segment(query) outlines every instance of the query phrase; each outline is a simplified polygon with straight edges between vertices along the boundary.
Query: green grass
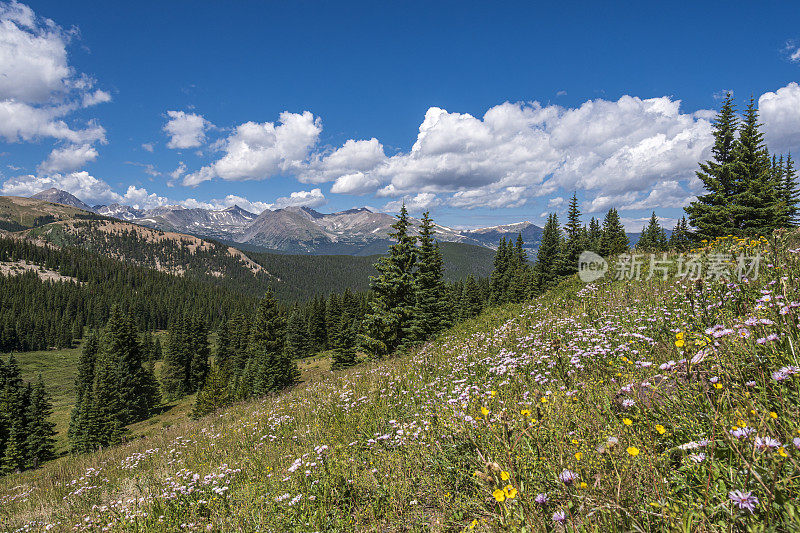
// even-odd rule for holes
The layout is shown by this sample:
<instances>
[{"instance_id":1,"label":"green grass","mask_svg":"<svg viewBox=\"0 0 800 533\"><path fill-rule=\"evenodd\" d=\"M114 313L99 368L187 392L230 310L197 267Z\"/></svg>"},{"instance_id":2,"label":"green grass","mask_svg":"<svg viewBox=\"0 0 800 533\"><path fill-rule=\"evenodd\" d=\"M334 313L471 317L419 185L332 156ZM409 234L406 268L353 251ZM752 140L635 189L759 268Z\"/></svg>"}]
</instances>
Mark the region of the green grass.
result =
<instances>
[{"instance_id":1,"label":"green grass","mask_svg":"<svg viewBox=\"0 0 800 533\"><path fill-rule=\"evenodd\" d=\"M689 281L598 282L589 289L572 279L531 303L491 309L412 353L331 374L323 356L302 361L304 382L288 392L237 405L198 421L174 420L165 425L151 424L146 437L88 456L62 458L38 470L0 479L0 523L6 528L89 530L102 526L121 531L503 531L795 531L799 529L800 453L792 439L800 436L800 373L776 380L773 374L798 363L795 348L800 340L796 302L800 302L800 261L787 245L724 241L700 252L760 250L767 256L760 278L748 283L696 283ZM731 490L756 496L752 513L731 503ZM731 433L733 427L754 432L741 440ZM753 444L769 438L781 443L761 449ZM552 520L555 512L563 512L563 526ZM540 493L548 494L544 505L535 500Z\"/></svg>"}]
</instances>

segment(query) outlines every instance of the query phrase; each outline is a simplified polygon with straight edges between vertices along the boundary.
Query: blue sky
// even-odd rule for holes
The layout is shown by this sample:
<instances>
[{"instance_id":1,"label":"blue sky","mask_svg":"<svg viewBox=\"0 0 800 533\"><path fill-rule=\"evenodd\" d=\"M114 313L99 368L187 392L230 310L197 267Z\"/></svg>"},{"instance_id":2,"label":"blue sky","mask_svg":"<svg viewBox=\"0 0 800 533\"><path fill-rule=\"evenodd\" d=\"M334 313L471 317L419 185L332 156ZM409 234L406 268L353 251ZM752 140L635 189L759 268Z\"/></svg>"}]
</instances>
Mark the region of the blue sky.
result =
<instances>
[{"instance_id":1,"label":"blue sky","mask_svg":"<svg viewBox=\"0 0 800 533\"><path fill-rule=\"evenodd\" d=\"M587 215L602 216L609 206L617 207L632 230L654 210L670 224L700 187L692 175L698 160L708 155L710 120L723 92L732 89L741 107L752 93L759 102L771 149L800 153L800 4L796 2L696 2L690 7L654 2L479 3L475 2L215 2L189 1L112 3L44 1L0 4L0 181L3 194L30 194L48 185L64 188L91 203L119 202L147 206L171 203L222 207L236 203L253 210L305 203L325 212L365 205L389 211L405 200L416 211L429 208L438 222L456 226L479 226L530 220L539 223L547 211L563 212L567 198L576 190Z\"/></svg>"}]
</instances>

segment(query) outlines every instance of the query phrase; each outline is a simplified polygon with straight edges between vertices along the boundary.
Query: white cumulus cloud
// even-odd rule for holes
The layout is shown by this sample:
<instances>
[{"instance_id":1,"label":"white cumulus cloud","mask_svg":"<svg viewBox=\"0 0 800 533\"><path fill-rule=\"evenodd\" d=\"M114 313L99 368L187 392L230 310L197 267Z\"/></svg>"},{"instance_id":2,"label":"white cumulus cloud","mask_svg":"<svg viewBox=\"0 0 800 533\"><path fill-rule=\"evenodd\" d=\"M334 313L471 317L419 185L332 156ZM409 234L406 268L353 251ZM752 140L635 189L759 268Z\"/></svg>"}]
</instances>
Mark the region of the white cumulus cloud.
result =
<instances>
[{"instance_id":1,"label":"white cumulus cloud","mask_svg":"<svg viewBox=\"0 0 800 533\"><path fill-rule=\"evenodd\" d=\"M399 212L404 203L409 212L414 213L421 213L442 204L442 200L438 198L432 193L425 192L416 195L386 203L383 209L384 212Z\"/></svg>"},{"instance_id":2,"label":"white cumulus cloud","mask_svg":"<svg viewBox=\"0 0 800 533\"><path fill-rule=\"evenodd\" d=\"M276 199L274 203L270 205L269 209L280 209L288 207L298 207L302 206L314 208L327 204L327 200L322 192L320 188L315 188L309 191L301 191L293 192L287 197L280 197Z\"/></svg>"},{"instance_id":3,"label":"white cumulus cloud","mask_svg":"<svg viewBox=\"0 0 800 533\"><path fill-rule=\"evenodd\" d=\"M114 192L106 182L91 175L85 171L79 171L70 173L45 176L23 175L6 180L0 190L3 195L30 196L46 189L53 188L64 190L74 195L83 201L90 204L99 203L112 203L121 201L123 196Z\"/></svg>"},{"instance_id":4,"label":"white cumulus cloud","mask_svg":"<svg viewBox=\"0 0 800 533\"><path fill-rule=\"evenodd\" d=\"M163 129L170 137L167 147L173 149L182 149L195 148L201 146L205 141L205 132L210 127L210 123L201 115L171 110L166 112L170 120L164 125Z\"/></svg>"},{"instance_id":5,"label":"white cumulus cloud","mask_svg":"<svg viewBox=\"0 0 800 533\"><path fill-rule=\"evenodd\" d=\"M320 119L306 111L301 114L286 112L280 114L279 124L268 122L261 123L249 122L240 125L222 143L224 155L214 163L184 177L183 184L193 186L216 177L226 180L260 180L292 171L297 171L306 160L310 151L316 144L322 128Z\"/></svg>"},{"instance_id":6,"label":"white cumulus cloud","mask_svg":"<svg viewBox=\"0 0 800 533\"><path fill-rule=\"evenodd\" d=\"M38 170L43 173L48 174L74 170L89 162L94 161L98 156L97 150L89 144L83 144L81 145L72 145L62 148L53 149L47 159L39 165Z\"/></svg>"},{"instance_id":7,"label":"white cumulus cloud","mask_svg":"<svg viewBox=\"0 0 800 533\"><path fill-rule=\"evenodd\" d=\"M105 129L92 121L84 126L75 127L67 122L67 117L77 109L109 101L111 96L107 92L94 89L94 80L88 76L78 73L69 65L67 47L73 35L50 20L39 17L26 5L15 2L0 4L0 136L8 142L30 141L48 137L77 144L105 141Z\"/></svg>"},{"instance_id":8,"label":"white cumulus cloud","mask_svg":"<svg viewBox=\"0 0 800 533\"><path fill-rule=\"evenodd\" d=\"M765 138L770 149L774 151L791 151L795 153L800 152L800 85L794 81L774 92L766 92L759 97L758 103L760 118L764 124Z\"/></svg>"}]
</instances>

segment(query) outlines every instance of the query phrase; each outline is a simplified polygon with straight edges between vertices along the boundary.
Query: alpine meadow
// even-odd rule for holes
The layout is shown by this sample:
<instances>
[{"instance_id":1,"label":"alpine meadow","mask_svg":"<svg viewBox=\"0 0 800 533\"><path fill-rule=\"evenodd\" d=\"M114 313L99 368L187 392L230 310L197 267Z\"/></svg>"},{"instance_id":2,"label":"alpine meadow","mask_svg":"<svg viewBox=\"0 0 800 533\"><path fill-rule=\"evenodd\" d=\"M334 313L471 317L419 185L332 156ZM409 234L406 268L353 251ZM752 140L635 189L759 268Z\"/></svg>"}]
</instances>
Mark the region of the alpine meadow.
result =
<instances>
[{"instance_id":1,"label":"alpine meadow","mask_svg":"<svg viewBox=\"0 0 800 533\"><path fill-rule=\"evenodd\" d=\"M623 532L780 533L800 530L800 180L796 160L800 145L800 5L779 1L665 5L414 2L141 2L133 4L0 0L0 531L219 532Z\"/></svg>"}]
</instances>

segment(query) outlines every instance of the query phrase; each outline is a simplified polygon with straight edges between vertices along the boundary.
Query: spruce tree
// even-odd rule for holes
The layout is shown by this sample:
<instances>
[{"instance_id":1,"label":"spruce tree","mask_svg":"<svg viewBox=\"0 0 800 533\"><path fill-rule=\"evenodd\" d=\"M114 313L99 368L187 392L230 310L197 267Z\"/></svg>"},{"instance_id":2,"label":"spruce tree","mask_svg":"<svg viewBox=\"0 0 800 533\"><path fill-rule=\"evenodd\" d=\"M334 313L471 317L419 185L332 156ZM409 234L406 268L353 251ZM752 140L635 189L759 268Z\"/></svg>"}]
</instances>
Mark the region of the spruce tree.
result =
<instances>
[{"instance_id":1,"label":"spruce tree","mask_svg":"<svg viewBox=\"0 0 800 533\"><path fill-rule=\"evenodd\" d=\"M567 223L565 226L565 247L563 257L563 266L561 270L562 275L570 275L576 273L578 269L578 262L580 254L590 246L585 229L580 222L581 213L579 207L576 193L574 193L569 205L567 216Z\"/></svg>"},{"instance_id":2,"label":"spruce tree","mask_svg":"<svg viewBox=\"0 0 800 533\"><path fill-rule=\"evenodd\" d=\"M669 246L678 251L684 251L688 249L691 243L691 236L688 230L687 222L685 217L682 217L676 224L669 239Z\"/></svg>"},{"instance_id":3,"label":"spruce tree","mask_svg":"<svg viewBox=\"0 0 800 533\"><path fill-rule=\"evenodd\" d=\"M653 212L647 226L643 230L636 246L637 249L649 252L653 252L666 251L667 243L666 233L659 223L655 212Z\"/></svg>"},{"instance_id":4,"label":"spruce tree","mask_svg":"<svg viewBox=\"0 0 800 533\"><path fill-rule=\"evenodd\" d=\"M740 184L737 176L735 147L738 121L732 95L728 93L713 123L714 144L712 148L712 159L700 164L700 170L695 173L702 182L707 192L685 208L690 222L696 229L699 238L706 239L738 232L736 216L732 209L731 200L740 190Z\"/></svg>"},{"instance_id":5,"label":"spruce tree","mask_svg":"<svg viewBox=\"0 0 800 533\"><path fill-rule=\"evenodd\" d=\"M79 361L75 387L76 395L75 404L72 410L68 432L71 448L78 453L88 451L93 448L90 424L90 415L93 405L93 390L95 378L95 367L100 348L99 336L96 331L91 331L83 347Z\"/></svg>"},{"instance_id":6,"label":"spruce tree","mask_svg":"<svg viewBox=\"0 0 800 533\"><path fill-rule=\"evenodd\" d=\"M229 373L233 370L231 364L233 359L229 325L229 320L222 320L217 333L217 342L215 352L215 363L222 369Z\"/></svg>"},{"instance_id":7,"label":"spruce tree","mask_svg":"<svg viewBox=\"0 0 800 533\"><path fill-rule=\"evenodd\" d=\"M786 208L786 225L790 227L795 227L798 223L798 214L799 216L798 206L800 203L800 188L798 187L797 174L791 154L788 154L785 163L782 174L783 180L782 193Z\"/></svg>"},{"instance_id":8,"label":"spruce tree","mask_svg":"<svg viewBox=\"0 0 800 533\"><path fill-rule=\"evenodd\" d=\"M40 373L37 382L32 391L29 413L29 425L26 442L28 466L35 469L42 463L55 457L54 449L55 445L54 437L56 433L54 429L55 425L49 419L52 413L52 404Z\"/></svg>"},{"instance_id":9,"label":"spruce tree","mask_svg":"<svg viewBox=\"0 0 800 533\"><path fill-rule=\"evenodd\" d=\"M296 306L289 315L287 323L286 344L286 350L289 356L293 359L298 359L307 356L306 332L308 327L303 315L302 310Z\"/></svg>"},{"instance_id":10,"label":"spruce tree","mask_svg":"<svg viewBox=\"0 0 800 533\"><path fill-rule=\"evenodd\" d=\"M541 242L534 267L536 278L536 289L539 291L545 290L551 286L557 278L562 259L563 247L563 241L557 215L553 213L548 216L548 220L544 227Z\"/></svg>"},{"instance_id":11,"label":"spruce tree","mask_svg":"<svg viewBox=\"0 0 800 533\"><path fill-rule=\"evenodd\" d=\"M294 384L299 378L299 371L295 362L286 352L285 345L286 323L271 290L268 290L257 308L251 327L251 331L248 349L250 356L249 380L252 382L250 396L260 396Z\"/></svg>"},{"instance_id":12,"label":"spruce tree","mask_svg":"<svg viewBox=\"0 0 800 533\"><path fill-rule=\"evenodd\" d=\"M199 317L195 315L190 324L190 334L187 342L189 349L188 388L190 392L195 392L199 390L205 382L209 369L210 346L208 336L208 329L204 321Z\"/></svg>"},{"instance_id":13,"label":"spruce tree","mask_svg":"<svg viewBox=\"0 0 800 533\"><path fill-rule=\"evenodd\" d=\"M211 367L203 386L197 395L195 404L190 414L190 418L197 419L211 413L223 407L230 405L233 399L230 388L229 375L225 368L215 363Z\"/></svg>"},{"instance_id":14,"label":"spruce tree","mask_svg":"<svg viewBox=\"0 0 800 533\"><path fill-rule=\"evenodd\" d=\"M402 345L408 333L415 304L415 290L414 269L416 260L415 237L408 233L410 221L404 204L397 220L392 226L393 232L388 235L396 242L390 245L388 255L380 258L374 265L379 275L370 277L371 288L375 295L371 303L370 313L365 317L365 332L360 337L361 343L366 351L375 356L387 355Z\"/></svg>"},{"instance_id":15,"label":"spruce tree","mask_svg":"<svg viewBox=\"0 0 800 533\"><path fill-rule=\"evenodd\" d=\"M602 229L600 223L596 218L592 217L590 223L588 231L588 245L590 250L594 252L599 254L601 249L602 233L603 235Z\"/></svg>"},{"instance_id":16,"label":"spruce tree","mask_svg":"<svg viewBox=\"0 0 800 533\"><path fill-rule=\"evenodd\" d=\"M600 243L600 255L607 257L624 253L627 250L629 243L626 233L615 208L611 208L606 215L603 222L602 236Z\"/></svg>"},{"instance_id":17,"label":"spruce tree","mask_svg":"<svg viewBox=\"0 0 800 533\"><path fill-rule=\"evenodd\" d=\"M161 383L165 396L170 399L177 399L189 392L187 369L191 361L187 342L186 323L181 316L171 323L168 333L168 338L161 374Z\"/></svg>"},{"instance_id":18,"label":"spruce tree","mask_svg":"<svg viewBox=\"0 0 800 533\"><path fill-rule=\"evenodd\" d=\"M508 276L511 256L509 245L503 236L500 240L494 259L493 270L490 277L490 303L494 305L499 305L507 302L508 290Z\"/></svg>"},{"instance_id":19,"label":"spruce tree","mask_svg":"<svg viewBox=\"0 0 800 533\"><path fill-rule=\"evenodd\" d=\"M422 218L419 233L420 244L417 253L418 258L415 282L416 292L416 303L414 309L410 335L413 342L422 342L446 328L445 287L443 279L443 262L441 252L433 237L435 233L433 221L429 216L429 212L425 212Z\"/></svg>"},{"instance_id":20,"label":"spruce tree","mask_svg":"<svg viewBox=\"0 0 800 533\"><path fill-rule=\"evenodd\" d=\"M728 200L732 209L734 228L746 235L766 235L776 228L776 213L780 214L786 211L771 170L769 155L763 140L764 135L761 131L755 101L752 96L739 129L739 137L734 145L734 171L738 178L736 190Z\"/></svg>"},{"instance_id":21,"label":"spruce tree","mask_svg":"<svg viewBox=\"0 0 800 533\"><path fill-rule=\"evenodd\" d=\"M346 315L342 315L339 322L336 326L336 332L332 344L333 353L332 357L331 370L337 370L347 368L356 364L356 338L354 325Z\"/></svg>"}]
</instances>

